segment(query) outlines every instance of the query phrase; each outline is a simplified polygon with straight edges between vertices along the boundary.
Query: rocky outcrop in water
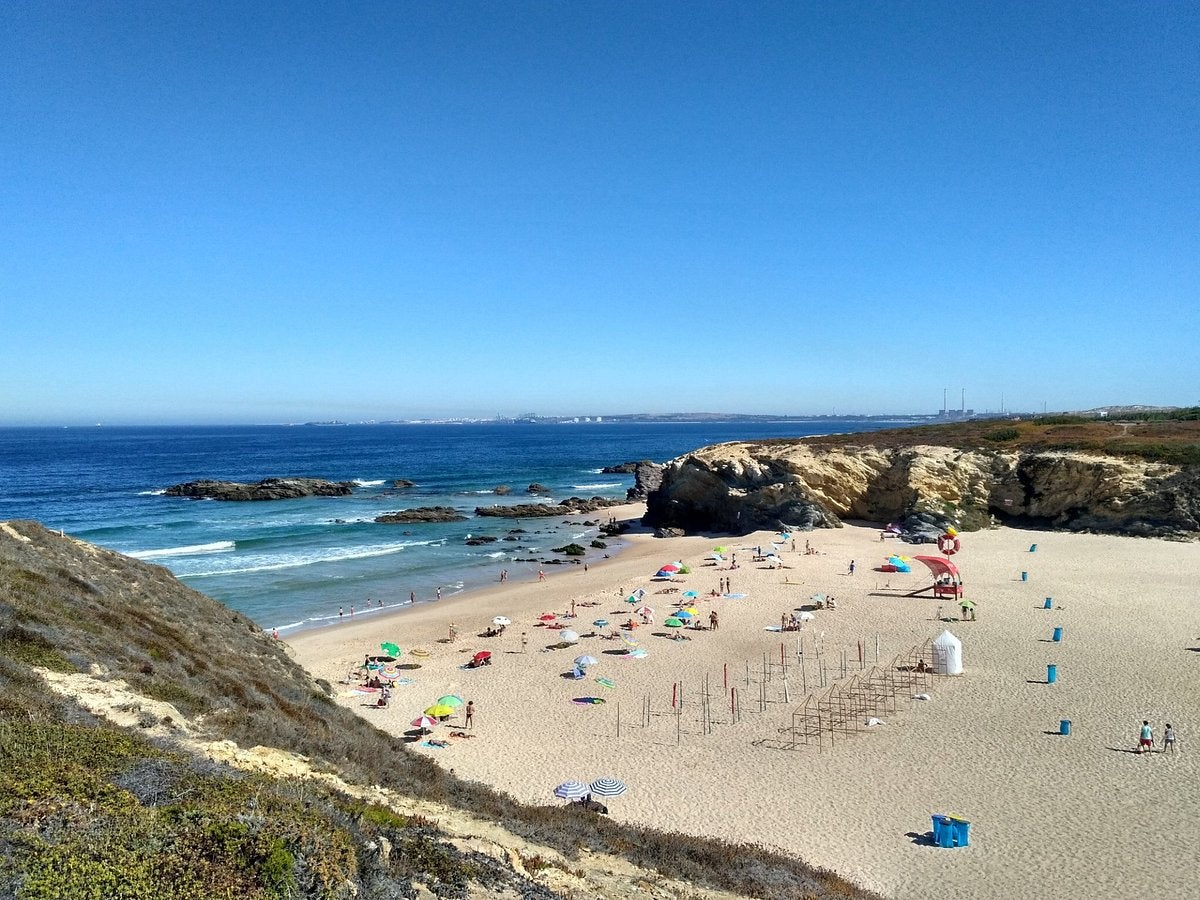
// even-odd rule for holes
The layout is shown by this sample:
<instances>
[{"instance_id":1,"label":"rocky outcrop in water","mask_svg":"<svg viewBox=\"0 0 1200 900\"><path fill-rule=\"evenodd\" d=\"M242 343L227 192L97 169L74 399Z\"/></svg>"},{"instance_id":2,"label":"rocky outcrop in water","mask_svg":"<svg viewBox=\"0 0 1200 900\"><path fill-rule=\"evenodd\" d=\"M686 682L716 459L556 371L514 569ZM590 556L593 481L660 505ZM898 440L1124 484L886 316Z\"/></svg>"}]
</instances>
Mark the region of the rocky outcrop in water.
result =
<instances>
[{"instance_id":1,"label":"rocky outcrop in water","mask_svg":"<svg viewBox=\"0 0 1200 900\"><path fill-rule=\"evenodd\" d=\"M554 504L524 504L477 507L475 511L476 515L490 517L519 518L528 518L564 516L593 511L623 504L625 501L595 496L589 499L571 497Z\"/></svg>"},{"instance_id":2,"label":"rocky outcrop in water","mask_svg":"<svg viewBox=\"0 0 1200 900\"><path fill-rule=\"evenodd\" d=\"M909 520L931 530L950 522L967 531L997 523L1149 536L1194 536L1200 533L1200 468L1080 452L962 450L939 446L880 448L867 444L821 449L799 442L737 442L705 448L666 464L660 486L648 496L645 523L651 526L743 533L759 529L837 527L847 518L883 523Z\"/></svg>"},{"instance_id":3,"label":"rocky outcrop in water","mask_svg":"<svg viewBox=\"0 0 1200 900\"><path fill-rule=\"evenodd\" d=\"M401 524L462 521L468 519L452 507L436 506L434 507L422 507L402 510L381 515L375 518L375 523L388 524Z\"/></svg>"},{"instance_id":4,"label":"rocky outcrop in water","mask_svg":"<svg viewBox=\"0 0 1200 900\"><path fill-rule=\"evenodd\" d=\"M227 501L255 501L289 499L311 496L343 496L351 494L354 486L353 482L333 482L312 478L286 478L272 477L253 483L243 483L213 480L198 480L172 486L165 491L165 495L197 499L211 499Z\"/></svg>"}]
</instances>

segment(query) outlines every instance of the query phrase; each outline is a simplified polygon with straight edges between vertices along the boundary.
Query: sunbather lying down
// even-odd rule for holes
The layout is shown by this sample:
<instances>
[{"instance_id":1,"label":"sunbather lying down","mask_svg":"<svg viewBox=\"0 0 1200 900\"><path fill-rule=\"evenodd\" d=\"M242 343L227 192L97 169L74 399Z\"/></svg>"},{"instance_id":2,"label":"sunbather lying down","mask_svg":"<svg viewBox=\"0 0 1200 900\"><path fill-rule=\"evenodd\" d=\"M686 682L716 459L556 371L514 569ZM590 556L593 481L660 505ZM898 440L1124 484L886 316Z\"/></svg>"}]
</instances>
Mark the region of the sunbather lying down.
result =
<instances>
[{"instance_id":1,"label":"sunbather lying down","mask_svg":"<svg viewBox=\"0 0 1200 900\"><path fill-rule=\"evenodd\" d=\"M453 731L449 732L449 737L464 738L472 738L476 735L461 731Z\"/></svg>"}]
</instances>

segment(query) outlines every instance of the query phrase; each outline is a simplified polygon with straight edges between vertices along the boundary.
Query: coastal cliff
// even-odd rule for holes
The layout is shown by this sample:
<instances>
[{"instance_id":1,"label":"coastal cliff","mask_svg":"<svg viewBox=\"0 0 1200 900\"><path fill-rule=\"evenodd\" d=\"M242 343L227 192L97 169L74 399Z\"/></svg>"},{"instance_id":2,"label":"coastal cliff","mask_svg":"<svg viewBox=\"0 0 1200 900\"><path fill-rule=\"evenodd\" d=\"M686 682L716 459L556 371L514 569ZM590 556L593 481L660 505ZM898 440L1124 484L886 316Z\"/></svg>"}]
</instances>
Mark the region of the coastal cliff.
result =
<instances>
[{"instance_id":1,"label":"coastal cliff","mask_svg":"<svg viewBox=\"0 0 1200 900\"><path fill-rule=\"evenodd\" d=\"M1081 451L963 448L929 445L893 447L872 445L870 435L856 435L857 443L822 447L803 440L729 443L704 448L666 464L660 487L649 495L645 523L652 526L743 533L762 528L839 527L843 518L885 523L916 520L934 528L950 524L971 531L995 523L1148 536L1196 536L1200 531L1200 467Z\"/></svg>"}]
</instances>

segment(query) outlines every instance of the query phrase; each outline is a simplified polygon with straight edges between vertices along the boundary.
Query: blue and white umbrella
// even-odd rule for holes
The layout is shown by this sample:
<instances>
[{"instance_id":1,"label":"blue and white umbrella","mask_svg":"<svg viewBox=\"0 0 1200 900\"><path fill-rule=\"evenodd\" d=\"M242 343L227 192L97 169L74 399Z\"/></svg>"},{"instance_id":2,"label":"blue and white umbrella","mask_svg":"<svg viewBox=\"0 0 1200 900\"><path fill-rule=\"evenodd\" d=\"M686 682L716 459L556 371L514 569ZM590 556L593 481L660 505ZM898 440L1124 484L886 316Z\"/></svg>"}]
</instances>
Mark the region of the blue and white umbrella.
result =
<instances>
[{"instance_id":1,"label":"blue and white umbrella","mask_svg":"<svg viewBox=\"0 0 1200 900\"><path fill-rule=\"evenodd\" d=\"M599 778L591 782L590 787L590 791L594 796L607 797L614 797L622 795L626 793L627 787L624 782L614 778Z\"/></svg>"},{"instance_id":2,"label":"blue and white umbrella","mask_svg":"<svg viewBox=\"0 0 1200 900\"><path fill-rule=\"evenodd\" d=\"M554 796L561 799L572 800L580 799L586 796L590 791L589 785L583 783L575 780L571 780L558 785L553 792Z\"/></svg>"}]
</instances>

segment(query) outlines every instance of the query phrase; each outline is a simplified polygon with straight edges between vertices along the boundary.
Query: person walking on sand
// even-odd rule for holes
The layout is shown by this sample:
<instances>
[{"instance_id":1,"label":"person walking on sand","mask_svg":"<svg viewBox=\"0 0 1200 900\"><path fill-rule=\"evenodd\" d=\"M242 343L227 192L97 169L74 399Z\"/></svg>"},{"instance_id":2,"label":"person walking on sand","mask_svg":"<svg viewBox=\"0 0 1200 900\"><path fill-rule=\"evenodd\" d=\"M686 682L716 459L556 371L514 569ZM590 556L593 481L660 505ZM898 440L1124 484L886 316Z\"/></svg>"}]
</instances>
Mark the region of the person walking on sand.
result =
<instances>
[{"instance_id":1,"label":"person walking on sand","mask_svg":"<svg viewBox=\"0 0 1200 900\"><path fill-rule=\"evenodd\" d=\"M1171 723L1166 723L1163 735L1163 745L1160 752L1165 753L1169 751L1175 753L1176 745L1176 737L1174 729Z\"/></svg>"},{"instance_id":2,"label":"person walking on sand","mask_svg":"<svg viewBox=\"0 0 1200 900\"><path fill-rule=\"evenodd\" d=\"M436 600L440 600L442 597L442 590L439 585L436 589L435 597L436 595Z\"/></svg>"},{"instance_id":3,"label":"person walking on sand","mask_svg":"<svg viewBox=\"0 0 1200 900\"><path fill-rule=\"evenodd\" d=\"M852 559L849 564L849 569L848 574L853 576L855 569L855 561Z\"/></svg>"},{"instance_id":4,"label":"person walking on sand","mask_svg":"<svg viewBox=\"0 0 1200 900\"><path fill-rule=\"evenodd\" d=\"M541 581L545 581L546 577L544 572L543 570L539 570L538 575L538 580Z\"/></svg>"},{"instance_id":5,"label":"person walking on sand","mask_svg":"<svg viewBox=\"0 0 1200 900\"><path fill-rule=\"evenodd\" d=\"M475 708L474 708L473 700L468 702L465 708L465 727L469 729L473 729L473 719Z\"/></svg>"},{"instance_id":6,"label":"person walking on sand","mask_svg":"<svg viewBox=\"0 0 1200 900\"><path fill-rule=\"evenodd\" d=\"M1152 751L1153 745L1153 734L1151 726L1147 720L1143 720L1139 735L1139 739L1137 753L1139 754Z\"/></svg>"},{"instance_id":7,"label":"person walking on sand","mask_svg":"<svg viewBox=\"0 0 1200 900\"><path fill-rule=\"evenodd\" d=\"M411 604L415 603L415 591L410 591L410 596L409 603Z\"/></svg>"}]
</instances>

